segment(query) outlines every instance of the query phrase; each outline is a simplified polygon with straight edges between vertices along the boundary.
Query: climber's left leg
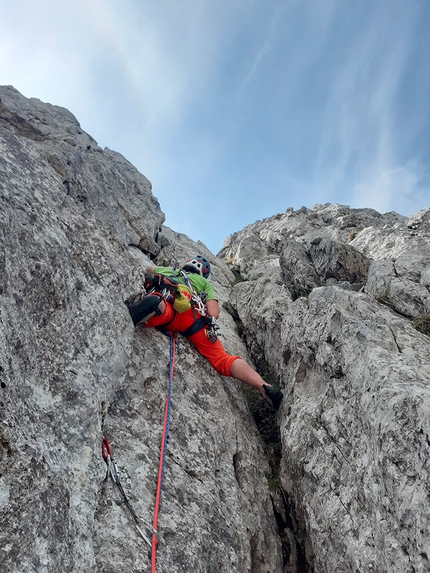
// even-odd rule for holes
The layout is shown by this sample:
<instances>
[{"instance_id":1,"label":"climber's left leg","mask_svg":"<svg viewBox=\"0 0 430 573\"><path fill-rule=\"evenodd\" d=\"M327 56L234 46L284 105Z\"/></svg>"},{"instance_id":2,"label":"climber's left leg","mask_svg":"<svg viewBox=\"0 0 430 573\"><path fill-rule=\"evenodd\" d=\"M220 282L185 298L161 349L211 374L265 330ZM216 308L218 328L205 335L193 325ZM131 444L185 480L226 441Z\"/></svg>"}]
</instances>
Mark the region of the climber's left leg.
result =
<instances>
[{"instance_id":1,"label":"climber's left leg","mask_svg":"<svg viewBox=\"0 0 430 573\"><path fill-rule=\"evenodd\" d=\"M206 336L206 328L203 328L196 333L188 337L190 341L196 348L200 354L204 356L218 373L224 376L230 376L230 371L232 363L240 358L240 357L227 354L219 339L212 343Z\"/></svg>"}]
</instances>

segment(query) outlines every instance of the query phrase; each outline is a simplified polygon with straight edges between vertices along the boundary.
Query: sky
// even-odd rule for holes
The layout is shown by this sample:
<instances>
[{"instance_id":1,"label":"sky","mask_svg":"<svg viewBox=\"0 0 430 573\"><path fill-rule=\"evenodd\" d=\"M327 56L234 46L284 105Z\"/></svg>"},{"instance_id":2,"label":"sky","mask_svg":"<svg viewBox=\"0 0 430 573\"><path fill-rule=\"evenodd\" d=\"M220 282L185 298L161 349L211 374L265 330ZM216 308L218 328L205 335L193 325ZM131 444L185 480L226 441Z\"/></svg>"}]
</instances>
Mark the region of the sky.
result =
<instances>
[{"instance_id":1,"label":"sky","mask_svg":"<svg viewBox=\"0 0 430 573\"><path fill-rule=\"evenodd\" d=\"M430 205L430 0L175 0L2 0L0 16L0 85L14 85L23 95L68 108L99 145L120 152L149 179L170 227L202 242L215 254L227 236L260 219L285 211L327 202L410 215Z\"/></svg>"}]
</instances>

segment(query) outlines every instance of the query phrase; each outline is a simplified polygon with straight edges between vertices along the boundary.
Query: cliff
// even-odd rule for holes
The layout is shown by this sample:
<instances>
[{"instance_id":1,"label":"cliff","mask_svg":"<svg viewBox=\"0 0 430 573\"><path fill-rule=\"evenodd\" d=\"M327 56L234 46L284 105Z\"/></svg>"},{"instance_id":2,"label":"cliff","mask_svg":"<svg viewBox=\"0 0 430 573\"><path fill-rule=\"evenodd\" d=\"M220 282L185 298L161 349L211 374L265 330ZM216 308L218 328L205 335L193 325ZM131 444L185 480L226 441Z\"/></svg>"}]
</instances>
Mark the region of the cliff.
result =
<instances>
[{"instance_id":1,"label":"cliff","mask_svg":"<svg viewBox=\"0 0 430 573\"><path fill-rule=\"evenodd\" d=\"M24 98L12 88L0 88L0 122L1 248L0 271L1 320L0 370L1 386L0 568L2 572L149 571L148 546L139 536L111 482L105 482L106 467L101 455L101 437L108 437L120 472L121 481L135 511L144 523L152 523L152 518L169 362L169 339L155 331L135 331L123 300L142 289L145 268L157 254L160 262L184 261L194 251L205 253L212 261L214 285L222 300L226 300L234 275L202 245L162 226L164 216L147 180L118 153L99 148L67 110ZM278 571L282 563L281 547L267 481L270 471L259 436L237 381L221 379L184 339L175 371L171 422L159 527L158 572L206 571ZM223 310L224 341L231 352L247 355L230 316Z\"/></svg>"},{"instance_id":2,"label":"cliff","mask_svg":"<svg viewBox=\"0 0 430 573\"><path fill-rule=\"evenodd\" d=\"M409 218L328 204L286 213L256 223L228 238L217 258L203 244L165 227L163 214L147 179L118 153L99 147L66 109L25 98L11 87L0 87L0 107L0 570L8 573L74 571L112 572L149 572L148 546L137 532L117 490L108 482L100 445L104 436L109 439L125 491L143 524L152 523L159 450L169 367L169 339L157 331L133 328L124 300L141 289L146 265L180 263L196 251L210 258L213 284L222 305L222 341L229 352L254 361L261 372L280 383L286 397L277 416L234 379L220 377L186 340L181 340L173 385L172 411L160 516L157 567L158 572L277 573L384 571L429 571L429 413L430 209Z\"/></svg>"},{"instance_id":3,"label":"cliff","mask_svg":"<svg viewBox=\"0 0 430 573\"><path fill-rule=\"evenodd\" d=\"M279 417L282 449L280 480L290 506L290 530L300 540L308 563L318 572L420 572L429 571L430 529L429 483L430 403L430 209L424 209L409 219L390 212L384 215L372 210L325 204L288 212L256 223L227 239L220 254L229 262L238 279L229 299L256 362L269 363L280 379L285 396Z\"/></svg>"}]
</instances>

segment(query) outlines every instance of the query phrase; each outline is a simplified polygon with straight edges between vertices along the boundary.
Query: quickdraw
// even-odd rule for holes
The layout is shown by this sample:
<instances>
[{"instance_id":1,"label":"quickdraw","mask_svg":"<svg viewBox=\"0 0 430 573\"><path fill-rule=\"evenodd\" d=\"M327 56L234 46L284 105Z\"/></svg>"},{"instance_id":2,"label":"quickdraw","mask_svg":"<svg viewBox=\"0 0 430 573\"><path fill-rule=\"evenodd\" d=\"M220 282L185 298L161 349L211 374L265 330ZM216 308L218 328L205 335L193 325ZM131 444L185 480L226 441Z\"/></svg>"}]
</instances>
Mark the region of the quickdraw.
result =
<instances>
[{"instance_id":1,"label":"quickdraw","mask_svg":"<svg viewBox=\"0 0 430 573\"><path fill-rule=\"evenodd\" d=\"M221 334L220 328L215 318L211 316L206 316L207 320L206 322L207 326L206 331L206 335L210 342L215 343L218 338Z\"/></svg>"},{"instance_id":2,"label":"quickdraw","mask_svg":"<svg viewBox=\"0 0 430 573\"><path fill-rule=\"evenodd\" d=\"M115 486L116 486L122 497L125 505L134 520L136 529L142 538L152 547L152 543L142 531L140 527L141 521L136 514L127 497L120 481L117 464L115 462L113 458L108 440L105 437L102 442L102 455L107 465L107 469L106 480L110 477ZM156 535L155 531L152 532Z\"/></svg>"},{"instance_id":3,"label":"quickdraw","mask_svg":"<svg viewBox=\"0 0 430 573\"><path fill-rule=\"evenodd\" d=\"M106 479L110 478L117 488L121 495L125 505L134 520L136 529L142 538L148 543L151 548L151 573L155 573L156 561L156 550L158 542L157 530L164 470L170 419L171 402L175 361L178 345L173 335L170 332L170 366L168 386L165 407L163 428L161 440L158 475L157 482L153 521L153 526L146 525L147 528L152 530L152 541L143 533L140 527L141 522L130 503L125 493L119 478L118 469L113 457L108 440L105 437L102 442L102 456L107 465L107 472Z\"/></svg>"}]
</instances>

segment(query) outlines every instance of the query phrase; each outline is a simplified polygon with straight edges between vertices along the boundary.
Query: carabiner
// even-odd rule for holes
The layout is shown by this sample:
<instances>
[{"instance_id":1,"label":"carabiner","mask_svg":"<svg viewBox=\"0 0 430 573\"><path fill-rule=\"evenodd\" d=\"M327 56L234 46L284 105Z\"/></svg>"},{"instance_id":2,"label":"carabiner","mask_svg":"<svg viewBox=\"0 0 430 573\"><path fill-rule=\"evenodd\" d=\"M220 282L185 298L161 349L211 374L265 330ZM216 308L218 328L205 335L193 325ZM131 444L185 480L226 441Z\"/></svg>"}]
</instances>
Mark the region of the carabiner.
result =
<instances>
[{"instance_id":1,"label":"carabiner","mask_svg":"<svg viewBox=\"0 0 430 573\"><path fill-rule=\"evenodd\" d=\"M107 439L108 438L103 438L102 445L102 455L104 460L108 465L110 460L112 460L112 456L109 443Z\"/></svg>"}]
</instances>

